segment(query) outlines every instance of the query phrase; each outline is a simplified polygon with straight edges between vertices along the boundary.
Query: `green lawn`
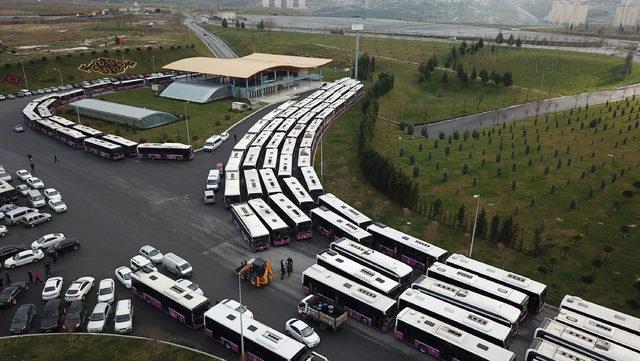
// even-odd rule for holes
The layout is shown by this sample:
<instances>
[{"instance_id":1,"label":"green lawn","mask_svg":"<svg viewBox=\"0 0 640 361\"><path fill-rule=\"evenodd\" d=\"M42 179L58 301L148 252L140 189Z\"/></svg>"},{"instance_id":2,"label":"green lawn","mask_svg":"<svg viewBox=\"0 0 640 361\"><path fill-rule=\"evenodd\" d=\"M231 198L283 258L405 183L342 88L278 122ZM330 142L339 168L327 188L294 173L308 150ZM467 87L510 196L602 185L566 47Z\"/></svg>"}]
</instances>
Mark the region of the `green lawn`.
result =
<instances>
[{"instance_id":1,"label":"green lawn","mask_svg":"<svg viewBox=\"0 0 640 361\"><path fill-rule=\"evenodd\" d=\"M220 133L249 114L250 110L240 114L230 110L232 100L220 100L211 103L203 104L189 103L186 107L189 125L189 133L194 149L200 148L208 136ZM188 143L185 120L154 128L143 130L138 130L113 123L81 117L82 123L113 134L117 134L140 143L141 139L150 142L177 142ZM149 88L140 88L131 90L111 93L103 95L98 99L171 113L177 116L185 114L185 102L159 97ZM75 111L69 107L60 111L62 115L75 121L77 119Z\"/></svg>"},{"instance_id":2,"label":"green lawn","mask_svg":"<svg viewBox=\"0 0 640 361\"><path fill-rule=\"evenodd\" d=\"M59 361L77 360L92 361L114 360L127 361L214 361L222 359L190 351L182 348L146 340L103 335L61 334L55 335L3 338L0 342L0 352L5 360Z\"/></svg>"}]
</instances>

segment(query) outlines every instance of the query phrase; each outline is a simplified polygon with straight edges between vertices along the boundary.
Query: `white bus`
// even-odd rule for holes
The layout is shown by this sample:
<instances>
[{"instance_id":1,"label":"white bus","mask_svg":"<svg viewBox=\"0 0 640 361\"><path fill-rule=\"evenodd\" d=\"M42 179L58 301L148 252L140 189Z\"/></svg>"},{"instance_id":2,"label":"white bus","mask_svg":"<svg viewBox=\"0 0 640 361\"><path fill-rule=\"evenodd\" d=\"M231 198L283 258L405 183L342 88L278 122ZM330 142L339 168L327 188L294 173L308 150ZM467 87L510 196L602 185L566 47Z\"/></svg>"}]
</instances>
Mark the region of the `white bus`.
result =
<instances>
[{"instance_id":1,"label":"white bus","mask_svg":"<svg viewBox=\"0 0 640 361\"><path fill-rule=\"evenodd\" d=\"M326 193L318 198L319 205L323 206L346 219L352 223L364 229L373 222L371 219L348 204L333 194L331 193Z\"/></svg>"},{"instance_id":2,"label":"white bus","mask_svg":"<svg viewBox=\"0 0 640 361\"><path fill-rule=\"evenodd\" d=\"M637 336L640 336L640 319L602 306L582 299L576 296L566 295L563 299L560 306L563 309L567 309L586 316L598 321L614 326L620 329L631 333Z\"/></svg>"},{"instance_id":3,"label":"white bus","mask_svg":"<svg viewBox=\"0 0 640 361\"><path fill-rule=\"evenodd\" d=\"M259 134L264 128L266 126L270 123L271 119L266 119L263 117L257 121L251 126L247 132L247 133L252 134Z\"/></svg>"},{"instance_id":4,"label":"white bus","mask_svg":"<svg viewBox=\"0 0 640 361\"><path fill-rule=\"evenodd\" d=\"M292 138L285 138L285 139L280 152L281 155L288 155L293 156L294 153L296 148L296 140Z\"/></svg>"},{"instance_id":5,"label":"white bus","mask_svg":"<svg viewBox=\"0 0 640 361\"><path fill-rule=\"evenodd\" d=\"M516 361L515 353L497 346L459 328L450 325L411 308L407 307L401 310L396 319L394 336L420 351L440 360L451 361Z\"/></svg>"},{"instance_id":6,"label":"white bus","mask_svg":"<svg viewBox=\"0 0 640 361\"><path fill-rule=\"evenodd\" d=\"M233 150L245 151L251 144L253 140L256 136L256 134L246 133L245 134L241 139L237 141L237 142L234 146Z\"/></svg>"},{"instance_id":7,"label":"white bus","mask_svg":"<svg viewBox=\"0 0 640 361\"><path fill-rule=\"evenodd\" d=\"M268 141L271 136L272 133L269 131L262 131L254 138L252 143L251 144L252 147L263 147Z\"/></svg>"},{"instance_id":8,"label":"white bus","mask_svg":"<svg viewBox=\"0 0 640 361\"><path fill-rule=\"evenodd\" d=\"M268 149L279 149L282 142L285 138L285 133L280 132L276 132L272 134L271 138L267 144L266 147Z\"/></svg>"},{"instance_id":9,"label":"white bus","mask_svg":"<svg viewBox=\"0 0 640 361\"><path fill-rule=\"evenodd\" d=\"M538 338L534 338L525 355L525 361L598 361L590 357L579 352L574 351L556 344L549 341Z\"/></svg>"},{"instance_id":10,"label":"white bus","mask_svg":"<svg viewBox=\"0 0 640 361\"><path fill-rule=\"evenodd\" d=\"M575 351L580 352L594 359L602 361L637 361L640 356L640 354L626 348L610 342L606 340L595 337L583 331L570 327L549 319L544 319L537 328L534 333L534 337L541 338Z\"/></svg>"},{"instance_id":11,"label":"white bus","mask_svg":"<svg viewBox=\"0 0 640 361\"><path fill-rule=\"evenodd\" d=\"M95 154L110 160L117 160L122 159L125 157L123 148L119 145L96 138L88 137L84 139L84 148L87 152Z\"/></svg>"},{"instance_id":12,"label":"white bus","mask_svg":"<svg viewBox=\"0 0 640 361\"><path fill-rule=\"evenodd\" d=\"M231 204L233 222L237 230L240 231L245 242L250 248L254 252L268 249L270 244L270 239L269 232L247 203L237 203L232 205Z\"/></svg>"},{"instance_id":13,"label":"white bus","mask_svg":"<svg viewBox=\"0 0 640 361\"><path fill-rule=\"evenodd\" d=\"M262 166L263 169L274 169L277 167L278 157L278 150L276 149L269 149L269 148L265 150L265 153Z\"/></svg>"},{"instance_id":14,"label":"white bus","mask_svg":"<svg viewBox=\"0 0 640 361\"><path fill-rule=\"evenodd\" d=\"M361 244L366 245L371 243L371 234L323 206L319 206L311 210L310 215L312 222L313 228L332 241L341 239L345 237Z\"/></svg>"},{"instance_id":15,"label":"white bus","mask_svg":"<svg viewBox=\"0 0 640 361\"><path fill-rule=\"evenodd\" d=\"M579 329L592 335L607 340L611 342L625 347L636 352L640 353L640 337L629 332L593 319L566 309L560 309L558 314L555 318L555 321Z\"/></svg>"},{"instance_id":16,"label":"white bus","mask_svg":"<svg viewBox=\"0 0 640 361\"><path fill-rule=\"evenodd\" d=\"M258 164L260 156L261 150L261 148L256 146L252 146L247 150L246 154L242 163L242 168L243 170L256 168Z\"/></svg>"},{"instance_id":17,"label":"white bus","mask_svg":"<svg viewBox=\"0 0 640 361\"><path fill-rule=\"evenodd\" d=\"M276 130L279 126L284 120L284 118L274 118L263 130L263 131L267 131L272 133L276 131Z\"/></svg>"},{"instance_id":18,"label":"white bus","mask_svg":"<svg viewBox=\"0 0 640 361\"><path fill-rule=\"evenodd\" d=\"M235 150L231 152L231 153L225 166L225 172L236 172L240 170L240 167L243 159L244 153L244 152L239 150Z\"/></svg>"},{"instance_id":19,"label":"white bus","mask_svg":"<svg viewBox=\"0 0 640 361\"><path fill-rule=\"evenodd\" d=\"M288 132L287 137L288 138L297 139L303 132L305 128L305 125L301 124L295 124L292 129Z\"/></svg>"},{"instance_id":20,"label":"white bus","mask_svg":"<svg viewBox=\"0 0 640 361\"><path fill-rule=\"evenodd\" d=\"M373 247L386 254L396 258L409 265L424 272L429 266L435 262L444 262L448 255L448 251L397 230L384 224L377 222L369 225L366 229L373 237Z\"/></svg>"},{"instance_id":21,"label":"white bus","mask_svg":"<svg viewBox=\"0 0 640 361\"><path fill-rule=\"evenodd\" d=\"M305 190L297 179L293 177L290 177L282 179L284 185L283 186L284 193L288 195L293 202L301 209L307 214L314 205L313 200L306 190Z\"/></svg>"},{"instance_id":22,"label":"white bus","mask_svg":"<svg viewBox=\"0 0 640 361\"><path fill-rule=\"evenodd\" d=\"M258 171L255 169L244 169L244 182L246 187L247 195L247 199L259 198L263 196L263 192Z\"/></svg>"},{"instance_id":23,"label":"white bus","mask_svg":"<svg viewBox=\"0 0 640 361\"><path fill-rule=\"evenodd\" d=\"M288 133L295 124L297 119L289 117L284 120L279 126L276 130L277 132L281 132L285 134Z\"/></svg>"},{"instance_id":24,"label":"white bus","mask_svg":"<svg viewBox=\"0 0 640 361\"><path fill-rule=\"evenodd\" d=\"M83 133L89 137L99 138L100 137L104 134L102 131L80 124L75 124L72 128Z\"/></svg>"},{"instance_id":25,"label":"white bus","mask_svg":"<svg viewBox=\"0 0 640 361\"><path fill-rule=\"evenodd\" d=\"M267 168L265 169L260 169L259 171L263 184L265 188L266 195L270 195L283 192L282 191L274 172L273 169Z\"/></svg>"},{"instance_id":26,"label":"white bus","mask_svg":"<svg viewBox=\"0 0 640 361\"><path fill-rule=\"evenodd\" d=\"M269 196L270 203L273 207L274 211L284 220L291 229L292 235L296 240L306 239L312 237L312 228L311 219L282 193L277 193Z\"/></svg>"},{"instance_id":27,"label":"white bus","mask_svg":"<svg viewBox=\"0 0 640 361\"><path fill-rule=\"evenodd\" d=\"M538 313L544 306L546 302L547 290L547 286L541 283L523 276L507 271L498 268L467 257L460 254L452 254L445 262L453 266L492 280L496 282L515 289L529 296L529 302L528 307L530 312ZM636 331L640 333L640 327L636 327Z\"/></svg>"},{"instance_id":28,"label":"white bus","mask_svg":"<svg viewBox=\"0 0 640 361\"><path fill-rule=\"evenodd\" d=\"M319 265L315 264L306 269L302 274L303 290L305 294L318 294L332 303L337 304L344 307L352 318L365 324L380 330L386 332L393 327L394 316L397 311L397 305L395 300L364 286L358 284L340 275L330 271Z\"/></svg>"},{"instance_id":29,"label":"white bus","mask_svg":"<svg viewBox=\"0 0 640 361\"><path fill-rule=\"evenodd\" d=\"M518 323L521 313L519 309L497 300L457 286L422 275L412 284L411 288L453 304L470 311L491 319L496 322L509 327L518 327Z\"/></svg>"},{"instance_id":30,"label":"white bus","mask_svg":"<svg viewBox=\"0 0 640 361\"><path fill-rule=\"evenodd\" d=\"M269 230L272 245L277 246L288 244L291 231L289 227L271 208L263 199L257 198L255 199L251 199L247 202Z\"/></svg>"},{"instance_id":31,"label":"white bus","mask_svg":"<svg viewBox=\"0 0 640 361\"><path fill-rule=\"evenodd\" d=\"M331 271L383 294L388 297L396 299L402 291L401 285L395 281L366 266L360 264L339 254L332 250L328 250L321 253L316 256L316 263Z\"/></svg>"},{"instance_id":32,"label":"white bus","mask_svg":"<svg viewBox=\"0 0 640 361\"><path fill-rule=\"evenodd\" d=\"M117 135L108 134L104 134L101 138L112 143L122 146L126 156L132 157L136 157L138 154L138 143L135 142Z\"/></svg>"},{"instance_id":33,"label":"white bus","mask_svg":"<svg viewBox=\"0 0 640 361\"><path fill-rule=\"evenodd\" d=\"M169 160L192 160L195 154L191 145L179 143L140 143L137 148L139 158L142 158L158 160L162 159Z\"/></svg>"},{"instance_id":34,"label":"white bus","mask_svg":"<svg viewBox=\"0 0 640 361\"><path fill-rule=\"evenodd\" d=\"M299 148L298 153L297 162L297 166L300 167L306 167L311 166L311 148Z\"/></svg>"},{"instance_id":35,"label":"white bus","mask_svg":"<svg viewBox=\"0 0 640 361\"><path fill-rule=\"evenodd\" d=\"M315 131L312 131L306 130L300 142L300 147L310 148L313 146L315 135Z\"/></svg>"},{"instance_id":36,"label":"white bus","mask_svg":"<svg viewBox=\"0 0 640 361\"><path fill-rule=\"evenodd\" d=\"M412 268L396 260L376 251L345 238L341 240L330 243L330 249L335 251L348 258L359 263L367 266L379 272L401 284L403 288L410 286L412 278Z\"/></svg>"},{"instance_id":37,"label":"white bus","mask_svg":"<svg viewBox=\"0 0 640 361\"><path fill-rule=\"evenodd\" d=\"M280 154L278 168L278 178L287 178L292 176L292 156L287 154Z\"/></svg>"},{"instance_id":38,"label":"white bus","mask_svg":"<svg viewBox=\"0 0 640 361\"><path fill-rule=\"evenodd\" d=\"M49 117L49 120L57 123L65 127L73 127L76 123L63 117L55 115Z\"/></svg>"},{"instance_id":39,"label":"white bus","mask_svg":"<svg viewBox=\"0 0 640 361\"><path fill-rule=\"evenodd\" d=\"M288 118L296 112L297 112L299 108L296 103L295 105L290 106L279 114L278 115L279 118Z\"/></svg>"},{"instance_id":40,"label":"white bus","mask_svg":"<svg viewBox=\"0 0 640 361\"><path fill-rule=\"evenodd\" d=\"M521 321L526 317L527 313L529 298L526 294L471 273L440 262L434 262L427 270L427 276L468 290L473 291L485 296L490 297L515 307L520 310L520 316L519 321Z\"/></svg>"},{"instance_id":41,"label":"white bus","mask_svg":"<svg viewBox=\"0 0 640 361\"><path fill-rule=\"evenodd\" d=\"M224 176L225 180L224 199L224 204L225 208L229 208L232 204L239 203L241 199L240 178L239 171L226 171Z\"/></svg>"},{"instance_id":42,"label":"white bus","mask_svg":"<svg viewBox=\"0 0 640 361\"><path fill-rule=\"evenodd\" d=\"M84 148L84 139L88 138L84 133L62 126L56 129L56 137L59 141L63 143L71 146L75 148Z\"/></svg>"},{"instance_id":43,"label":"white bus","mask_svg":"<svg viewBox=\"0 0 640 361\"><path fill-rule=\"evenodd\" d=\"M198 329L202 327L204 323L203 319L205 311L210 307L210 300L194 291L179 284L174 280L158 272L142 269L131 273L131 291L146 302L168 314L173 318L193 329Z\"/></svg>"},{"instance_id":44,"label":"white bus","mask_svg":"<svg viewBox=\"0 0 640 361\"><path fill-rule=\"evenodd\" d=\"M220 303L208 309L204 315L204 328L205 334L225 347L237 353L241 352L241 333L244 340L244 347L246 360L293 361L303 361L306 350L304 345L285 335L275 330L270 328L254 319L242 314ZM240 318L242 317L242 333Z\"/></svg>"},{"instance_id":45,"label":"white bus","mask_svg":"<svg viewBox=\"0 0 640 361\"><path fill-rule=\"evenodd\" d=\"M303 167L299 169L302 175L304 185L307 190L309 194L314 200L314 202L318 202L319 197L324 194L324 190L322 185L313 167L309 166L310 167Z\"/></svg>"},{"instance_id":46,"label":"white bus","mask_svg":"<svg viewBox=\"0 0 640 361\"><path fill-rule=\"evenodd\" d=\"M516 331L516 329L495 322L485 317L457 306L453 304L412 289L406 289L400 296L398 302L400 310L409 307L476 336L504 348L509 348Z\"/></svg>"}]
</instances>

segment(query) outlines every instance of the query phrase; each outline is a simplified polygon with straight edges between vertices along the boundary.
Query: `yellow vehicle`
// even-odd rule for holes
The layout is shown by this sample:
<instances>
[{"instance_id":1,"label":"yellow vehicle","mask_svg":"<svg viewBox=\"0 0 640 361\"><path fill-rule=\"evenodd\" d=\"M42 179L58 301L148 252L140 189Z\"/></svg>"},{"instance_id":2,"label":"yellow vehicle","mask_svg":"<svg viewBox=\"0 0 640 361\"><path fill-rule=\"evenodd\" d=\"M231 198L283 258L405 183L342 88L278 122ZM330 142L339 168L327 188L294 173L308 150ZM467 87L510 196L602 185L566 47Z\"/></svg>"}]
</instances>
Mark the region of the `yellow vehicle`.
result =
<instances>
[{"instance_id":1,"label":"yellow vehicle","mask_svg":"<svg viewBox=\"0 0 640 361\"><path fill-rule=\"evenodd\" d=\"M260 258L254 258L256 259L251 259L247 262L243 261L240 266L234 269L234 273L242 278L240 279L249 280L252 285L258 287L258 288L268 284L273 276L271 261Z\"/></svg>"}]
</instances>

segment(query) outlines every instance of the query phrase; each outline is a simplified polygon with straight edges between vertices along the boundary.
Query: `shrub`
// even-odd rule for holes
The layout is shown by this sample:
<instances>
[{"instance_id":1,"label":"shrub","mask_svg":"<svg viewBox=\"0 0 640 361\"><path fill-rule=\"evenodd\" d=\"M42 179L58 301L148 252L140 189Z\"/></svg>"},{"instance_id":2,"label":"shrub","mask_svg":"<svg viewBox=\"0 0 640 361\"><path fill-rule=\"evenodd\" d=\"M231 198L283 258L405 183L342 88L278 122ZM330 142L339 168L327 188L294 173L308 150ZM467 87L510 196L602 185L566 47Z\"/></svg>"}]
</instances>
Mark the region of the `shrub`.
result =
<instances>
[{"instance_id":1,"label":"shrub","mask_svg":"<svg viewBox=\"0 0 640 361\"><path fill-rule=\"evenodd\" d=\"M220 126L221 125L221 121L220 120L216 120L214 123L215 126Z\"/></svg>"},{"instance_id":2,"label":"shrub","mask_svg":"<svg viewBox=\"0 0 640 361\"><path fill-rule=\"evenodd\" d=\"M413 175L414 177L418 177L420 173L420 167L417 165L415 165L413 169Z\"/></svg>"},{"instance_id":3,"label":"shrub","mask_svg":"<svg viewBox=\"0 0 640 361\"><path fill-rule=\"evenodd\" d=\"M451 146L447 145L445 147L445 151L444 149L445 156L448 156L450 153L451 148L449 147Z\"/></svg>"},{"instance_id":4,"label":"shrub","mask_svg":"<svg viewBox=\"0 0 640 361\"><path fill-rule=\"evenodd\" d=\"M514 178L513 177L511 184L511 189L512 191L516 189L517 185L517 180Z\"/></svg>"},{"instance_id":5,"label":"shrub","mask_svg":"<svg viewBox=\"0 0 640 361\"><path fill-rule=\"evenodd\" d=\"M573 197L570 203L569 208L572 209L572 210L577 208L577 201L575 197Z\"/></svg>"},{"instance_id":6,"label":"shrub","mask_svg":"<svg viewBox=\"0 0 640 361\"><path fill-rule=\"evenodd\" d=\"M606 180L604 179L602 179L600 183L600 189L603 190L606 188Z\"/></svg>"},{"instance_id":7,"label":"shrub","mask_svg":"<svg viewBox=\"0 0 640 361\"><path fill-rule=\"evenodd\" d=\"M552 184L550 188L550 193L552 196L555 192L555 184Z\"/></svg>"},{"instance_id":8,"label":"shrub","mask_svg":"<svg viewBox=\"0 0 640 361\"><path fill-rule=\"evenodd\" d=\"M139 138L138 143L146 143L149 141L145 138Z\"/></svg>"},{"instance_id":9,"label":"shrub","mask_svg":"<svg viewBox=\"0 0 640 361\"><path fill-rule=\"evenodd\" d=\"M626 198L632 198L634 196L634 192L630 190L624 190L622 193L622 195Z\"/></svg>"},{"instance_id":10,"label":"shrub","mask_svg":"<svg viewBox=\"0 0 640 361\"><path fill-rule=\"evenodd\" d=\"M399 151L399 156L402 157L403 157L403 156L405 152L404 147L401 147Z\"/></svg>"},{"instance_id":11,"label":"shrub","mask_svg":"<svg viewBox=\"0 0 640 361\"><path fill-rule=\"evenodd\" d=\"M443 181L446 182L449 180L449 174L448 170L445 170L443 173Z\"/></svg>"},{"instance_id":12,"label":"shrub","mask_svg":"<svg viewBox=\"0 0 640 361\"><path fill-rule=\"evenodd\" d=\"M468 163L464 163L462 170L462 174L467 174L469 169L469 167Z\"/></svg>"},{"instance_id":13,"label":"shrub","mask_svg":"<svg viewBox=\"0 0 640 361\"><path fill-rule=\"evenodd\" d=\"M416 161L415 153L414 155L413 153L410 155L410 159L409 160L411 165L415 165Z\"/></svg>"}]
</instances>

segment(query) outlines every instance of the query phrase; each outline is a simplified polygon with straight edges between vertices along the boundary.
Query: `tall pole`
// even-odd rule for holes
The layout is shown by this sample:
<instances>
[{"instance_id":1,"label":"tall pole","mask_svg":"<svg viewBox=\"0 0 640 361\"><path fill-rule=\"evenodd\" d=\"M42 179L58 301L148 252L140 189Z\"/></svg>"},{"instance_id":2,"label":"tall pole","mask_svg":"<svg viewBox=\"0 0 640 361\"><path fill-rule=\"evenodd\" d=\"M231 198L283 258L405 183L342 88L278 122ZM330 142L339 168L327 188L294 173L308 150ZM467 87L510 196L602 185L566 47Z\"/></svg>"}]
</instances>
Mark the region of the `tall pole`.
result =
<instances>
[{"instance_id":1,"label":"tall pole","mask_svg":"<svg viewBox=\"0 0 640 361\"><path fill-rule=\"evenodd\" d=\"M477 220L479 207L480 196L481 195L477 194L472 197L477 199L477 204L474 221L474 225L473 227L471 243L469 253L469 258L471 258L473 249L475 233L477 224Z\"/></svg>"},{"instance_id":2,"label":"tall pole","mask_svg":"<svg viewBox=\"0 0 640 361\"><path fill-rule=\"evenodd\" d=\"M21 64L23 72L23 76L25 80L25 86L28 90L28 87L29 89L28 82L24 66L24 64L23 60L21 60Z\"/></svg>"},{"instance_id":3,"label":"tall pole","mask_svg":"<svg viewBox=\"0 0 640 361\"><path fill-rule=\"evenodd\" d=\"M323 143L324 129L324 125L325 121L323 117L322 127L323 129L321 135L321 150L320 148L321 162L320 166L321 174L321 182L324 183L323 163Z\"/></svg>"},{"instance_id":4,"label":"tall pole","mask_svg":"<svg viewBox=\"0 0 640 361\"><path fill-rule=\"evenodd\" d=\"M354 77L357 81L358 77L358 73L359 57L359 43L360 33L358 30L356 33L356 40L355 59L355 77Z\"/></svg>"},{"instance_id":5,"label":"tall pole","mask_svg":"<svg viewBox=\"0 0 640 361\"><path fill-rule=\"evenodd\" d=\"M155 67L155 60L154 62L155 55L153 55L152 58L152 65L154 74L156 72Z\"/></svg>"},{"instance_id":6,"label":"tall pole","mask_svg":"<svg viewBox=\"0 0 640 361\"><path fill-rule=\"evenodd\" d=\"M185 118L186 128L188 141L191 146L191 141L189 131L188 117L187 112L187 103L189 102L185 102L184 104Z\"/></svg>"},{"instance_id":7,"label":"tall pole","mask_svg":"<svg viewBox=\"0 0 640 361\"><path fill-rule=\"evenodd\" d=\"M81 124L81 119L79 113L79 108L76 104L76 111L78 123Z\"/></svg>"},{"instance_id":8,"label":"tall pole","mask_svg":"<svg viewBox=\"0 0 640 361\"><path fill-rule=\"evenodd\" d=\"M56 68L51 68L54 70L58 72L59 74L61 85L62 86L64 86L64 84L62 76L60 69Z\"/></svg>"},{"instance_id":9,"label":"tall pole","mask_svg":"<svg viewBox=\"0 0 640 361\"><path fill-rule=\"evenodd\" d=\"M238 272L238 289L239 293L240 313L240 339L241 357L241 361L245 360L244 344L243 329L243 317L244 313L242 300L241 283L241 272Z\"/></svg>"}]
</instances>

